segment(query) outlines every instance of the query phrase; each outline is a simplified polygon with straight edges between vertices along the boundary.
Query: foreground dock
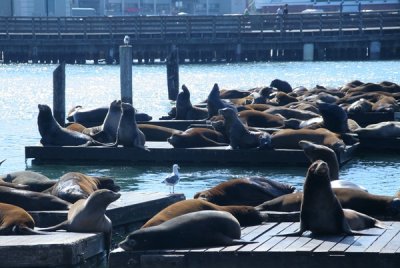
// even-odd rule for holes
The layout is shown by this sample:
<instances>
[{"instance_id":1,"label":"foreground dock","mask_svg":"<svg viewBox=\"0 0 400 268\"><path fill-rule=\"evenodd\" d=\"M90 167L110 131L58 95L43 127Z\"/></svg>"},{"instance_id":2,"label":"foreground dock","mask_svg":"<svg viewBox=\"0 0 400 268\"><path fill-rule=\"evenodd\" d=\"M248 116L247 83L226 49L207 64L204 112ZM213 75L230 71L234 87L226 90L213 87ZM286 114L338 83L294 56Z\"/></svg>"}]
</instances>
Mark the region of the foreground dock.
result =
<instances>
[{"instance_id":1,"label":"foreground dock","mask_svg":"<svg viewBox=\"0 0 400 268\"><path fill-rule=\"evenodd\" d=\"M126 252L121 249L117 249L112 252L110 258L110 267L183 267L187 268L198 267L218 268L227 267L272 267L277 268L298 267L302 268L317 267L352 267L356 268L397 267L400 262L400 222L385 222L391 229L380 229L374 228L362 231L363 233L376 234L371 236L311 236L308 231L300 237L273 236L280 233L289 233L298 229L300 223L287 222L283 223L268 223L264 225L242 228L242 239L254 241L257 243L241 246L236 246L178 250L159 250Z\"/></svg>"},{"instance_id":2,"label":"foreground dock","mask_svg":"<svg viewBox=\"0 0 400 268\"><path fill-rule=\"evenodd\" d=\"M299 149L267 149L263 150L257 149L237 150L227 149L228 146L196 148L173 148L168 142L146 142L149 151L145 151L137 148L111 147L103 147L49 146L29 146L25 147L25 158L34 158L34 164L58 163L78 163L97 164L101 161L120 163L142 162L162 164L181 163L208 164L219 164L250 165L256 166L257 165L280 164L289 165L309 165L309 161L304 154L303 150ZM352 146L348 146L344 152L338 155L339 164L343 164L351 159L358 145L357 144Z\"/></svg>"}]
</instances>

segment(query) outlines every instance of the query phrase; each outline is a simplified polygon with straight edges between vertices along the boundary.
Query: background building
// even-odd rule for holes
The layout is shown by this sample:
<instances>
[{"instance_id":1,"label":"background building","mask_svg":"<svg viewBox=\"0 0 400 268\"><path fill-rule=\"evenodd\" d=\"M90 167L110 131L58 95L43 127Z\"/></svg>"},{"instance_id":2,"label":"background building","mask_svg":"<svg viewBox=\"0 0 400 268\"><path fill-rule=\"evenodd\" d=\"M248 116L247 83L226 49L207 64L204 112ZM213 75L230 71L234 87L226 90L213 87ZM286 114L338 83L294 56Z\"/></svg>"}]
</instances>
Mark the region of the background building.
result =
<instances>
[{"instance_id":1,"label":"background building","mask_svg":"<svg viewBox=\"0 0 400 268\"><path fill-rule=\"evenodd\" d=\"M0 16L70 16L71 5L71 0L0 0Z\"/></svg>"}]
</instances>

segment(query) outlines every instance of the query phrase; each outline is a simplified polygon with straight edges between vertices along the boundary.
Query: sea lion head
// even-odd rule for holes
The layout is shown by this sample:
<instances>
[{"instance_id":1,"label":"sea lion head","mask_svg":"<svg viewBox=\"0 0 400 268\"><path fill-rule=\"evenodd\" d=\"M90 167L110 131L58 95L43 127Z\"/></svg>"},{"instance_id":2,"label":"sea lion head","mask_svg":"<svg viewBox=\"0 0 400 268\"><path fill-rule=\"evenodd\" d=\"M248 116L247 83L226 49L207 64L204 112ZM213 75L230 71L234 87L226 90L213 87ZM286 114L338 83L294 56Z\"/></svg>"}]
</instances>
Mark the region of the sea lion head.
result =
<instances>
[{"instance_id":1,"label":"sea lion head","mask_svg":"<svg viewBox=\"0 0 400 268\"><path fill-rule=\"evenodd\" d=\"M111 102L110 105L109 109L112 110L116 110L121 109L121 104L122 104L121 100L115 100Z\"/></svg>"},{"instance_id":2,"label":"sea lion head","mask_svg":"<svg viewBox=\"0 0 400 268\"><path fill-rule=\"evenodd\" d=\"M120 186L115 183L114 179L113 179L109 177L96 177L94 178L98 180L98 185L99 189L108 189L114 192L117 192L121 190Z\"/></svg>"},{"instance_id":3,"label":"sea lion head","mask_svg":"<svg viewBox=\"0 0 400 268\"><path fill-rule=\"evenodd\" d=\"M128 115L128 114L133 116L133 118L135 118L136 110L131 104L127 103L122 103L121 105L123 113L123 114Z\"/></svg>"},{"instance_id":4,"label":"sea lion head","mask_svg":"<svg viewBox=\"0 0 400 268\"><path fill-rule=\"evenodd\" d=\"M119 193L117 193L107 189L99 189L101 190L97 190L91 194L87 200L88 204L90 201L90 203L94 202L96 205L96 207L102 207L106 208L109 204L115 201L120 198L121 194Z\"/></svg>"},{"instance_id":5,"label":"sea lion head","mask_svg":"<svg viewBox=\"0 0 400 268\"><path fill-rule=\"evenodd\" d=\"M219 99L220 94L219 89L219 87L217 83L215 83L210 93L209 92L209 97L213 96L217 96Z\"/></svg>"},{"instance_id":6,"label":"sea lion head","mask_svg":"<svg viewBox=\"0 0 400 268\"><path fill-rule=\"evenodd\" d=\"M42 137L44 137L50 129L57 126L60 127L56 120L53 117L51 108L48 105L44 104L38 104L38 107L39 111L37 123L38 123L39 132Z\"/></svg>"},{"instance_id":7,"label":"sea lion head","mask_svg":"<svg viewBox=\"0 0 400 268\"><path fill-rule=\"evenodd\" d=\"M326 189L327 185L330 189L330 181L329 168L327 163L321 160L317 160L311 164L308 170L306 178L304 185L304 191L306 191L306 188L316 188L320 190Z\"/></svg>"},{"instance_id":8,"label":"sea lion head","mask_svg":"<svg viewBox=\"0 0 400 268\"><path fill-rule=\"evenodd\" d=\"M219 114L223 116L225 120L231 119L235 117L236 117L236 113L233 109L229 108L218 109Z\"/></svg>"}]
</instances>

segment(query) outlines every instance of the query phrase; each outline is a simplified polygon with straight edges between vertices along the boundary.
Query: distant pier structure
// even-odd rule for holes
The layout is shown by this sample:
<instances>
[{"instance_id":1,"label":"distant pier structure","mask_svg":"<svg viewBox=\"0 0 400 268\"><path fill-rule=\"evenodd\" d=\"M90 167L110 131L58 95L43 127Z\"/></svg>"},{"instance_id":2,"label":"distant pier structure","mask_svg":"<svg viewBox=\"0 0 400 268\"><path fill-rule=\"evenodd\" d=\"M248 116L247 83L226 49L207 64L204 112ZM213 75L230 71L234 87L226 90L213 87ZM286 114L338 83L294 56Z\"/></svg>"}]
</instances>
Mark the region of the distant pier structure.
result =
<instances>
[{"instance_id":1,"label":"distant pier structure","mask_svg":"<svg viewBox=\"0 0 400 268\"><path fill-rule=\"evenodd\" d=\"M291 13L285 16L278 16L274 14L258 15L194 16L141 16L119 17L0 17L0 60L4 63L20 62L54 63L82 64L91 59L95 64L102 61L108 64L119 63L119 46L123 44L124 35L129 35L132 48L133 63L148 64L165 61L173 44L178 50L180 63L236 62L247 61L295 61L400 59L400 10L390 11L345 13L333 12L313 14Z\"/></svg>"}]
</instances>

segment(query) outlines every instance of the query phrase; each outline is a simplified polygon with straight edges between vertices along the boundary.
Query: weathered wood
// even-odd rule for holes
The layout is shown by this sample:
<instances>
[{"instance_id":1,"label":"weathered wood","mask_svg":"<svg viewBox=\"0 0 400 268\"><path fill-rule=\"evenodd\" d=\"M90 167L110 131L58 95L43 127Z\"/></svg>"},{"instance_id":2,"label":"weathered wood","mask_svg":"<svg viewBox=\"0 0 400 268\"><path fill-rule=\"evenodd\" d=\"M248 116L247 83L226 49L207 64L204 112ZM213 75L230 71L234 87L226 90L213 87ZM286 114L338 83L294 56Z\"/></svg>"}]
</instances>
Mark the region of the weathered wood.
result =
<instances>
[{"instance_id":1,"label":"weathered wood","mask_svg":"<svg viewBox=\"0 0 400 268\"><path fill-rule=\"evenodd\" d=\"M132 69L132 46L130 45L123 45L119 47L120 65L120 80L121 94L121 98L122 102L128 103L132 104Z\"/></svg>"},{"instance_id":2,"label":"weathered wood","mask_svg":"<svg viewBox=\"0 0 400 268\"><path fill-rule=\"evenodd\" d=\"M86 267L85 264L90 258L97 256L104 261L104 243L102 234L96 234L61 232L56 232L48 235L20 236L0 236L0 256L1 260L0 267ZM94 265L99 266L100 262Z\"/></svg>"},{"instance_id":3,"label":"weathered wood","mask_svg":"<svg viewBox=\"0 0 400 268\"><path fill-rule=\"evenodd\" d=\"M229 149L225 146L216 147L194 148L173 148L168 142L146 142L149 151L144 151L137 148L113 147L85 147L65 146L61 147L45 146L29 146L25 147L25 158L35 158L35 164L56 162L80 163L84 162L88 164L93 163L98 164L98 161L103 161L120 163L135 162L148 162L162 164L167 164L179 162L189 163L204 164L216 163L223 164L248 165L280 164L289 165L309 165L309 161L304 155L303 150L298 149L271 149L261 150L257 149L235 150ZM346 151L342 153L338 156L339 163L343 164L351 158L353 152L357 145L347 147Z\"/></svg>"},{"instance_id":4,"label":"weathered wood","mask_svg":"<svg viewBox=\"0 0 400 268\"><path fill-rule=\"evenodd\" d=\"M168 98L170 100L175 101L177 97L179 90L179 56L177 47L174 45L172 45L171 50L168 56L166 61L167 75Z\"/></svg>"},{"instance_id":5,"label":"weathered wood","mask_svg":"<svg viewBox=\"0 0 400 268\"><path fill-rule=\"evenodd\" d=\"M57 68L53 71L53 113L56 120L61 126L65 126L65 113L66 115L65 108L65 64L64 62L60 64L59 64Z\"/></svg>"}]
</instances>

